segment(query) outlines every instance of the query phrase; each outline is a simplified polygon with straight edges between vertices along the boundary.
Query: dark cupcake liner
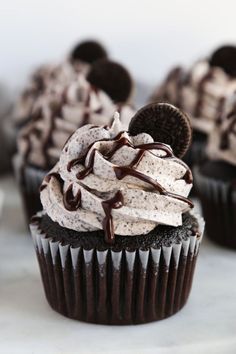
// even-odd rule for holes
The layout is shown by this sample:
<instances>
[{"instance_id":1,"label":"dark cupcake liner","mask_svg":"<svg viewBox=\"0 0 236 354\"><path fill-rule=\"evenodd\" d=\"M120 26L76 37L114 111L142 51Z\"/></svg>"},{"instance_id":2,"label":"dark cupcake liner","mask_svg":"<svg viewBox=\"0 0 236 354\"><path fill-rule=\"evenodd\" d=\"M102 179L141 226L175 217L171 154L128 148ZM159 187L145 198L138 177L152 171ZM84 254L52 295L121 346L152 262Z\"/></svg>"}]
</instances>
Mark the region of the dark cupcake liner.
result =
<instances>
[{"instance_id":1,"label":"dark cupcake liner","mask_svg":"<svg viewBox=\"0 0 236 354\"><path fill-rule=\"evenodd\" d=\"M49 303L54 310L70 318L93 323L122 325L127 324L138 324L163 319L172 315L181 309L187 301L191 288L200 243L204 227L203 220L199 219L199 233L190 237L184 242L167 247L142 249L132 251L125 249L115 252L109 245L106 250L75 248L55 241L42 232L37 221L30 225L40 269L46 297Z\"/></svg>"},{"instance_id":2,"label":"dark cupcake liner","mask_svg":"<svg viewBox=\"0 0 236 354\"><path fill-rule=\"evenodd\" d=\"M43 170L38 168L26 165L22 160L20 156L16 155L13 159L13 165L15 174L19 187L24 207L25 215L27 224L29 224L31 217L37 213L38 211L42 210L42 205L41 205L39 189L43 179L48 171Z\"/></svg>"},{"instance_id":3,"label":"dark cupcake liner","mask_svg":"<svg viewBox=\"0 0 236 354\"><path fill-rule=\"evenodd\" d=\"M236 249L236 190L233 188L231 183L219 180L202 175L198 167L194 167L194 177L196 189L201 202L203 213L206 223L206 233L208 237L220 245Z\"/></svg>"},{"instance_id":4,"label":"dark cupcake liner","mask_svg":"<svg viewBox=\"0 0 236 354\"><path fill-rule=\"evenodd\" d=\"M205 158L206 156L206 142L195 140L197 141L193 141L189 149L185 155L183 159L186 164L191 168L197 164L201 163Z\"/></svg>"}]
</instances>

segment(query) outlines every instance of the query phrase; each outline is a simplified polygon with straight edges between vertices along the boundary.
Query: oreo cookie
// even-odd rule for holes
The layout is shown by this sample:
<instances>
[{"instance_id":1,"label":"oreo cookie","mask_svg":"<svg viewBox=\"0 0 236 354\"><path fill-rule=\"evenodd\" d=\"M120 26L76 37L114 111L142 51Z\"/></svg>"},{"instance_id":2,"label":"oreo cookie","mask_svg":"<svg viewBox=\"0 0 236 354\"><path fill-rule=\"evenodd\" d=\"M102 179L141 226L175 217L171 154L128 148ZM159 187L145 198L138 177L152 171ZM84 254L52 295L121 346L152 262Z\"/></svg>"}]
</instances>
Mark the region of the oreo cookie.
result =
<instances>
[{"instance_id":1,"label":"oreo cookie","mask_svg":"<svg viewBox=\"0 0 236 354\"><path fill-rule=\"evenodd\" d=\"M231 45L226 45L228 46L223 46L217 49L212 55L209 61L209 64L213 67L219 67L223 69L227 74L233 77L236 77L236 47Z\"/></svg>"},{"instance_id":2,"label":"oreo cookie","mask_svg":"<svg viewBox=\"0 0 236 354\"><path fill-rule=\"evenodd\" d=\"M91 64L97 60L107 57L107 53L104 47L99 43L95 41L91 40L89 41L85 41L77 45L72 51L70 57L71 61L73 62L78 60Z\"/></svg>"},{"instance_id":3,"label":"oreo cookie","mask_svg":"<svg viewBox=\"0 0 236 354\"><path fill-rule=\"evenodd\" d=\"M145 106L138 111L132 119L129 126L129 133L134 136L141 133L147 133L152 136L155 142L159 142L164 143L170 145L174 152L175 156L180 158L184 156L188 149L190 145L192 137L192 130L190 122L188 116L178 109L172 105L167 103L152 103Z\"/></svg>"},{"instance_id":4,"label":"oreo cookie","mask_svg":"<svg viewBox=\"0 0 236 354\"><path fill-rule=\"evenodd\" d=\"M91 83L90 84L102 90L107 93L112 100L116 103L123 102L127 101L131 93L132 89L132 80L130 75L128 71L121 65L115 62L106 59L102 59L95 62L92 66L90 71L87 76L87 80Z\"/></svg>"}]
</instances>

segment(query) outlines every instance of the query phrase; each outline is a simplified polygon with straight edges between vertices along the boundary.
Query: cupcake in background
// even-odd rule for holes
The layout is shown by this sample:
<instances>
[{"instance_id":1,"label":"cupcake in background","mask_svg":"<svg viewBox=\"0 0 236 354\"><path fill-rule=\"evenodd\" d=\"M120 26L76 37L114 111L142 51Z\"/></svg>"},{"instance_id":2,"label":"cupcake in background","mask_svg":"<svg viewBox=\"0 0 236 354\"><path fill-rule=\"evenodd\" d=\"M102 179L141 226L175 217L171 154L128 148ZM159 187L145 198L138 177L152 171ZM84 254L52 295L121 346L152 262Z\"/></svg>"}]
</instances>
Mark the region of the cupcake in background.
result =
<instances>
[{"instance_id":1,"label":"cupcake in background","mask_svg":"<svg viewBox=\"0 0 236 354\"><path fill-rule=\"evenodd\" d=\"M192 175L190 169L179 159L185 152L191 140L191 129L188 117L170 104L153 104L143 108L132 118L128 132L124 130L116 114L111 128L88 124L79 129L72 135L63 148L59 161L44 179L41 188L41 199L44 211L32 218L31 227L46 297L52 308L67 317L88 322L108 324L135 324L164 319L180 310L187 301L191 288L199 247L203 232L203 220L189 212L194 207L188 196L192 186ZM171 142L173 149L165 144Z\"/></svg>"},{"instance_id":2,"label":"cupcake in background","mask_svg":"<svg viewBox=\"0 0 236 354\"><path fill-rule=\"evenodd\" d=\"M105 59L93 63L86 79L83 74L78 74L78 78L65 88L63 92L54 92L50 94L41 95L35 103L31 120L27 123L19 133L18 144L18 151L14 159L15 172L18 180L25 207L27 219L29 220L31 216L41 209L41 205L39 195L39 187L45 174L51 169L58 160L62 148L69 137L77 128L86 124L110 126L115 111L119 111L122 121L127 127L134 112L133 108L128 104L132 91L132 80L127 70L119 64Z\"/></svg>"},{"instance_id":3,"label":"cupcake in background","mask_svg":"<svg viewBox=\"0 0 236 354\"><path fill-rule=\"evenodd\" d=\"M165 101L174 104L187 112L190 116L193 129L193 140L192 145L185 157L185 161L191 166L199 162L204 159L207 139L223 109L225 100L235 92L236 88L236 46L223 46L218 49L208 58L197 61L189 70L182 67L176 67L170 72L164 82L156 89L151 98L151 102L160 101Z\"/></svg>"},{"instance_id":4,"label":"cupcake in background","mask_svg":"<svg viewBox=\"0 0 236 354\"><path fill-rule=\"evenodd\" d=\"M194 168L195 184L202 206L203 212L206 222L206 229L208 237L222 246L236 249L236 94L233 97L227 100L223 113L209 136L209 140L207 146L207 154L208 158L201 166Z\"/></svg>"},{"instance_id":5,"label":"cupcake in background","mask_svg":"<svg viewBox=\"0 0 236 354\"><path fill-rule=\"evenodd\" d=\"M98 59L107 58L107 53L104 47L98 42L91 40L80 43L74 47L66 60L61 63L41 65L31 76L30 80L15 105L13 115L16 128L22 127L26 122L30 120L31 115L34 104L38 97L44 94L63 90L67 84L68 85L76 79L78 73L86 75L89 70L91 65Z\"/></svg>"}]
</instances>

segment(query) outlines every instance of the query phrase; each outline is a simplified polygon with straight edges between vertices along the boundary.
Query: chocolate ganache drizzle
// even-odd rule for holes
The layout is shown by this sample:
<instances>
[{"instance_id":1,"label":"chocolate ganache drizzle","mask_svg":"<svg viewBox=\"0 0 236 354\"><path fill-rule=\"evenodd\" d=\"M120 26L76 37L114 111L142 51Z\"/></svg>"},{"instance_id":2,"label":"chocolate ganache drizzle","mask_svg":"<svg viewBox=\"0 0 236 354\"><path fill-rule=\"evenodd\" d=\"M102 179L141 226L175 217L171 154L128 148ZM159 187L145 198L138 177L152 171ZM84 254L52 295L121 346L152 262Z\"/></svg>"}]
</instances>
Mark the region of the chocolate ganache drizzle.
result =
<instances>
[{"instance_id":1,"label":"chocolate ganache drizzle","mask_svg":"<svg viewBox=\"0 0 236 354\"><path fill-rule=\"evenodd\" d=\"M143 133L133 137L122 129L117 115L110 129L95 126L87 125L77 130L71 137L63 149L59 163L54 168L50 178L46 177L41 190L41 199L45 210L51 218L61 225L74 230L83 231L90 231L100 229L104 230L105 238L108 243L113 243L115 239L115 234L129 236L148 233L159 224L165 224L175 226L182 225L182 214L191 208L193 204L187 197L192 185L192 175L190 170L182 161L175 157L171 148L164 143L154 142L150 135ZM54 174L55 172L60 174L60 179Z\"/></svg>"},{"instance_id":2,"label":"chocolate ganache drizzle","mask_svg":"<svg viewBox=\"0 0 236 354\"><path fill-rule=\"evenodd\" d=\"M221 160L229 163L236 166L236 94L234 96L228 99L219 120L212 131L209 137L207 148L207 152L210 158L216 160Z\"/></svg>"}]
</instances>

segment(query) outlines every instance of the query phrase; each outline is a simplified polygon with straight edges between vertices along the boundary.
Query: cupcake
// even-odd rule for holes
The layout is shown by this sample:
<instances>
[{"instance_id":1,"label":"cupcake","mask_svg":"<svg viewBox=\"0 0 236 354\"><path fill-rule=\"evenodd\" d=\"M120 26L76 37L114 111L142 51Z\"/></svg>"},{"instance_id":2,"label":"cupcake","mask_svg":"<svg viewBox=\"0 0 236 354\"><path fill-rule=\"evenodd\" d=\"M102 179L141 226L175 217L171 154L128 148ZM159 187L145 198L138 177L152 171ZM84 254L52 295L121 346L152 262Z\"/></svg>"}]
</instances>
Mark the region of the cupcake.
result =
<instances>
[{"instance_id":1,"label":"cupcake","mask_svg":"<svg viewBox=\"0 0 236 354\"><path fill-rule=\"evenodd\" d=\"M195 177L195 183L202 206L204 216L206 220L206 229L208 237L219 244L227 247L236 249L236 159L236 95L232 99L228 100L221 118L215 126L209 137L207 148L207 153L208 159L202 164L194 169Z\"/></svg>"},{"instance_id":2,"label":"cupcake","mask_svg":"<svg viewBox=\"0 0 236 354\"><path fill-rule=\"evenodd\" d=\"M185 157L185 161L191 166L199 162L204 159L207 138L222 111L226 99L231 96L236 89L236 47L232 46L223 46L218 49L208 58L196 62L189 70L182 67L176 67L169 73L166 79L155 91L152 96L151 101L166 101L176 105L185 111L190 115L193 129L193 140L192 145Z\"/></svg>"},{"instance_id":3,"label":"cupcake","mask_svg":"<svg viewBox=\"0 0 236 354\"><path fill-rule=\"evenodd\" d=\"M127 126L134 112L130 105L126 103L129 99L132 89L132 81L130 75L124 67L117 63L106 60L96 61L91 68L86 78L82 74L63 91L42 95L35 104L31 120L26 124L20 132L18 142L18 151L14 159L14 166L22 194L26 212L27 219L29 220L31 216L41 209L41 206L38 189L44 176L55 164L66 141L77 128L89 123L93 125L110 125L114 112L118 110L121 116L121 119ZM119 91L110 84L109 78L113 79L119 89Z\"/></svg>"},{"instance_id":4,"label":"cupcake","mask_svg":"<svg viewBox=\"0 0 236 354\"><path fill-rule=\"evenodd\" d=\"M137 324L163 319L179 311L187 301L190 292L203 229L203 221L192 212L193 203L187 198L193 183L190 169L179 159L189 146L191 131L188 117L173 106L166 104L156 104L146 106L136 113L132 119L128 131L124 131L117 112L111 128L88 124L79 129L69 138L62 151L59 161L44 179L41 188L41 199L44 210L33 217L30 225L47 300L54 310L68 317L82 321L105 324ZM168 145L171 141L174 150Z\"/></svg>"}]
</instances>

